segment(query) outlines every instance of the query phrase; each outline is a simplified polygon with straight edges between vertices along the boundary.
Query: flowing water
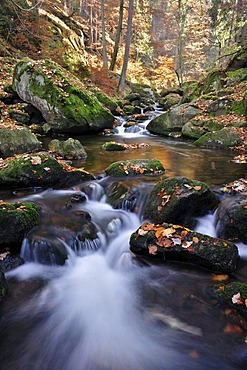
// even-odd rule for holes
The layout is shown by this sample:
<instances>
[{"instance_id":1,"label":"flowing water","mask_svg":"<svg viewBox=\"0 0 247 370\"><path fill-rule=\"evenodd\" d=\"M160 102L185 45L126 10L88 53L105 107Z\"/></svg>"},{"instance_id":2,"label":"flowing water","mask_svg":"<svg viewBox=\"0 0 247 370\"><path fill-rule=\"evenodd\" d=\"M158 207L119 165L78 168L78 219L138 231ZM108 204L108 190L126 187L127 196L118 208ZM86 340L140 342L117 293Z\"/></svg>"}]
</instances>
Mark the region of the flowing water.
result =
<instances>
[{"instance_id":1,"label":"flowing water","mask_svg":"<svg viewBox=\"0 0 247 370\"><path fill-rule=\"evenodd\" d=\"M121 132L114 136L115 141L144 142L151 145L145 148L114 153L101 151L101 144L113 137L81 138L89 157L83 164L86 169L100 175L98 179L89 183L87 193L83 184L68 190L49 190L32 193L16 192L12 200L31 200L42 206L44 213L40 228L34 230L37 245L55 244L67 251L69 258L64 266L48 265L41 264L39 254L35 249L31 253L30 239L24 240L21 253L27 263L7 273L10 294L2 303L0 329L0 368L4 370L173 370L181 369L188 370L223 370L246 369L247 359L247 339L244 334L229 329L238 318L233 318L208 295L207 288L212 285L214 276L211 272L181 263L142 261L129 252L129 238L142 222L140 214L128 210L114 209L105 202L105 188L114 180L102 176L103 169L113 161L134 158L156 157L161 160L167 170L166 176L181 175L207 182L214 187L245 176L245 167L231 163L232 153L195 148L189 143L147 135L143 126L139 132L125 133ZM97 231L97 237L93 244L87 240L72 248L65 226L68 215L64 211L64 204L73 194L85 196L85 201L75 205L75 211L68 214L72 218L81 211L88 212ZM239 244L241 260L237 271L230 280L247 281L247 245ZM214 214L198 219L197 230L211 235L215 235ZM134 178L131 184L144 189L160 179L156 177ZM142 197L140 193L139 208L142 204Z\"/></svg>"}]
</instances>

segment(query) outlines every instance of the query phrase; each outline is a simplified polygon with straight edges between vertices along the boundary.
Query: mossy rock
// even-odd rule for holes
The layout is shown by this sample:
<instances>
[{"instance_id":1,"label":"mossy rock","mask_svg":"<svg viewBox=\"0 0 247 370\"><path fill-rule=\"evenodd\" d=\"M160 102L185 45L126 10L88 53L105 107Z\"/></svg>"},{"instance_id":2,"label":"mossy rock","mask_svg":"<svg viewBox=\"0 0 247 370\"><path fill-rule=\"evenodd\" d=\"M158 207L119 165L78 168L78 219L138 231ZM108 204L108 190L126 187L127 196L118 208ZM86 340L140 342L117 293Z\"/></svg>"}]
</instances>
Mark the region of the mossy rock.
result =
<instances>
[{"instance_id":1,"label":"mossy rock","mask_svg":"<svg viewBox=\"0 0 247 370\"><path fill-rule=\"evenodd\" d=\"M166 171L165 170L161 162L157 159L138 159L136 160L120 161L112 163L109 167L105 169L106 174L110 176L124 176L151 174L155 175L164 173Z\"/></svg>"},{"instance_id":2,"label":"mossy rock","mask_svg":"<svg viewBox=\"0 0 247 370\"><path fill-rule=\"evenodd\" d=\"M0 268L0 299L1 301L1 297L5 296L7 291L7 282L3 271L1 267Z\"/></svg>"},{"instance_id":3,"label":"mossy rock","mask_svg":"<svg viewBox=\"0 0 247 370\"><path fill-rule=\"evenodd\" d=\"M227 284L223 283L219 283L212 286L207 289L209 295L216 299L222 304L229 306L238 310L239 310L246 315L247 315L247 304L246 306L247 298L247 283L239 282L232 282Z\"/></svg>"},{"instance_id":4,"label":"mossy rock","mask_svg":"<svg viewBox=\"0 0 247 370\"><path fill-rule=\"evenodd\" d=\"M28 154L12 159L7 159L0 170L0 187L4 187L8 186L13 187L24 187L28 186L53 187L58 188L72 186L88 180L94 179L94 176L85 171L71 169L63 163L58 162L56 159L45 153L38 153L34 155Z\"/></svg>"},{"instance_id":5,"label":"mossy rock","mask_svg":"<svg viewBox=\"0 0 247 370\"><path fill-rule=\"evenodd\" d=\"M110 110L112 114L116 115L118 113L119 107L117 103L112 99L108 96L102 92L103 91L93 89L92 91L96 97L102 105Z\"/></svg>"},{"instance_id":6,"label":"mossy rock","mask_svg":"<svg viewBox=\"0 0 247 370\"><path fill-rule=\"evenodd\" d=\"M220 148L226 148L238 146L243 144L243 142L241 138L229 127L225 127L217 132L213 132L207 133L202 136L197 140L194 143L195 145L200 146Z\"/></svg>"},{"instance_id":7,"label":"mossy rock","mask_svg":"<svg viewBox=\"0 0 247 370\"><path fill-rule=\"evenodd\" d=\"M87 154L83 146L80 141L72 138L70 138L65 141L61 141L57 139L52 140L49 144L48 147L50 151L63 158L68 159L79 159L86 158Z\"/></svg>"},{"instance_id":8,"label":"mossy rock","mask_svg":"<svg viewBox=\"0 0 247 370\"><path fill-rule=\"evenodd\" d=\"M203 135L209 132L217 131L222 129L222 125L218 124L218 123L211 120L205 120L199 119L201 120L192 120L183 125L182 130L182 135L186 137L192 139L197 139Z\"/></svg>"},{"instance_id":9,"label":"mossy rock","mask_svg":"<svg viewBox=\"0 0 247 370\"><path fill-rule=\"evenodd\" d=\"M224 71L220 70L212 70L207 76L194 85L194 89L191 91L189 96L191 101L192 99L193 98L198 97L201 95L205 95L209 93L216 92L222 88L225 84L226 73Z\"/></svg>"},{"instance_id":10,"label":"mossy rock","mask_svg":"<svg viewBox=\"0 0 247 370\"><path fill-rule=\"evenodd\" d=\"M108 142L107 142L102 145L102 148L107 151L122 151L127 149L125 145L123 144L112 141Z\"/></svg>"},{"instance_id":11,"label":"mossy rock","mask_svg":"<svg viewBox=\"0 0 247 370\"><path fill-rule=\"evenodd\" d=\"M166 95L164 96L166 97L161 98L159 102L159 103L163 108L163 109L167 110L173 106L178 104L181 103L181 99L182 99L181 95L174 93L170 93Z\"/></svg>"},{"instance_id":12,"label":"mossy rock","mask_svg":"<svg viewBox=\"0 0 247 370\"><path fill-rule=\"evenodd\" d=\"M239 68L241 69L227 71L226 74L227 74L226 81L226 85L229 86L234 85L237 83L239 83L247 80L247 68Z\"/></svg>"},{"instance_id":13,"label":"mossy rock","mask_svg":"<svg viewBox=\"0 0 247 370\"><path fill-rule=\"evenodd\" d=\"M28 113L23 112L19 110L16 110L12 109L8 111L10 112L9 113L10 117L20 123L25 124L29 123L30 119L30 117Z\"/></svg>"},{"instance_id":14,"label":"mossy rock","mask_svg":"<svg viewBox=\"0 0 247 370\"><path fill-rule=\"evenodd\" d=\"M104 108L98 100L91 94L86 91L80 80L71 75L65 70L55 63L48 60L36 61L25 59L17 63L14 73L13 80L13 88L18 94L22 100L31 104L41 111L44 118L49 124L52 130L56 132L79 133L81 134L93 132L99 132L106 128L112 128L115 118L108 110Z\"/></svg>"},{"instance_id":15,"label":"mossy rock","mask_svg":"<svg viewBox=\"0 0 247 370\"><path fill-rule=\"evenodd\" d=\"M170 223L154 224L145 222L131 235L130 242L130 250L137 255L145 256L145 257L167 261L168 260L189 262L199 267L201 266L216 272L221 272L231 274L236 268L239 257L238 250L235 244L221 239L211 237L207 235L201 234L179 225Z\"/></svg>"},{"instance_id":16,"label":"mossy rock","mask_svg":"<svg viewBox=\"0 0 247 370\"><path fill-rule=\"evenodd\" d=\"M201 216L214 209L219 202L217 197L205 183L183 177L173 177L164 180L158 183L154 186L147 199L143 209L143 217L155 223L164 223L162 222L176 223L190 227L195 225L194 217Z\"/></svg>"},{"instance_id":17,"label":"mossy rock","mask_svg":"<svg viewBox=\"0 0 247 370\"><path fill-rule=\"evenodd\" d=\"M147 126L147 130L154 134L162 135L166 136L170 136L172 132L181 132L183 125L201 113L201 110L187 104L183 104L177 107L173 107L168 111L158 116L151 121Z\"/></svg>"},{"instance_id":18,"label":"mossy rock","mask_svg":"<svg viewBox=\"0 0 247 370\"><path fill-rule=\"evenodd\" d=\"M124 182L119 181L113 183L109 186L107 187L106 192L106 202L110 204L114 208L122 208L121 206L122 202L126 197L130 189Z\"/></svg>"},{"instance_id":19,"label":"mossy rock","mask_svg":"<svg viewBox=\"0 0 247 370\"><path fill-rule=\"evenodd\" d=\"M9 128L0 128L0 156L4 158L17 154L26 153L39 150L41 149L41 143L33 133L27 128L7 129Z\"/></svg>"},{"instance_id":20,"label":"mossy rock","mask_svg":"<svg viewBox=\"0 0 247 370\"><path fill-rule=\"evenodd\" d=\"M247 195L240 195L239 196L229 197L224 199L221 203L217 210L216 215L216 226L217 234L219 237L231 240L237 240L247 244Z\"/></svg>"},{"instance_id":21,"label":"mossy rock","mask_svg":"<svg viewBox=\"0 0 247 370\"><path fill-rule=\"evenodd\" d=\"M40 207L31 202L13 203L6 203L8 202L0 204L0 245L13 244L21 244L26 234L35 226L39 224L40 220Z\"/></svg>"}]
</instances>

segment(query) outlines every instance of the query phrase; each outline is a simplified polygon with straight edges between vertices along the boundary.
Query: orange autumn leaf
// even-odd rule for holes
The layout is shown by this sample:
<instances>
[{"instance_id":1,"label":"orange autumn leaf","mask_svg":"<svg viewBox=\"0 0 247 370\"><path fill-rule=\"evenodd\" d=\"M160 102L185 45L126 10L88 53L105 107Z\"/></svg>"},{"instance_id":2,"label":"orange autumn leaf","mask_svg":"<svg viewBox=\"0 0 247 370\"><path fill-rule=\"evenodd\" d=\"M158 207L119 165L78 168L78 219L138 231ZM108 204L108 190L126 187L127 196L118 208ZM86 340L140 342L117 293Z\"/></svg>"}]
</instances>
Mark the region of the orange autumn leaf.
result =
<instances>
[{"instance_id":1,"label":"orange autumn leaf","mask_svg":"<svg viewBox=\"0 0 247 370\"><path fill-rule=\"evenodd\" d=\"M181 237L183 237L187 236L188 232L187 230L183 230L181 233Z\"/></svg>"},{"instance_id":2,"label":"orange autumn leaf","mask_svg":"<svg viewBox=\"0 0 247 370\"><path fill-rule=\"evenodd\" d=\"M166 248L170 248L174 246L174 244L172 240L168 238L164 238L160 237L157 242L158 245L163 247Z\"/></svg>"},{"instance_id":3,"label":"orange autumn leaf","mask_svg":"<svg viewBox=\"0 0 247 370\"><path fill-rule=\"evenodd\" d=\"M200 186L194 186L194 190L198 191L201 190L202 187Z\"/></svg>"},{"instance_id":4,"label":"orange autumn leaf","mask_svg":"<svg viewBox=\"0 0 247 370\"><path fill-rule=\"evenodd\" d=\"M192 239L194 243L198 243L199 242L199 238L197 237L193 237Z\"/></svg>"},{"instance_id":5,"label":"orange autumn leaf","mask_svg":"<svg viewBox=\"0 0 247 370\"><path fill-rule=\"evenodd\" d=\"M216 274L212 276L212 280L215 281L224 281L228 280L229 276L225 274L216 275Z\"/></svg>"}]
</instances>

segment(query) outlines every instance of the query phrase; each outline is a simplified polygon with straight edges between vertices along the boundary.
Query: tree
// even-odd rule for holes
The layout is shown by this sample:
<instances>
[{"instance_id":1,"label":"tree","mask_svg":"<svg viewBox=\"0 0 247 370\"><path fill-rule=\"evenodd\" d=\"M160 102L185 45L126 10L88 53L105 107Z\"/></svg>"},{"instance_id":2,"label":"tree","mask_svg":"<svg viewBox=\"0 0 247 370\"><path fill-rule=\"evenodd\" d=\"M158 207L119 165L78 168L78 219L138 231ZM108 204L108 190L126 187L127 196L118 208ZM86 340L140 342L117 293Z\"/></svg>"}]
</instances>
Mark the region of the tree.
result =
<instances>
[{"instance_id":1,"label":"tree","mask_svg":"<svg viewBox=\"0 0 247 370\"><path fill-rule=\"evenodd\" d=\"M110 70L113 71L115 67L116 63L119 46L121 33L122 30L123 18L124 0L120 0L119 11L119 18L116 35L115 40L114 48L110 66Z\"/></svg>"},{"instance_id":2,"label":"tree","mask_svg":"<svg viewBox=\"0 0 247 370\"><path fill-rule=\"evenodd\" d=\"M102 32L102 38L103 56L103 68L108 68L108 60L107 56L106 41L105 23L105 17L104 4L104 0L101 0L101 14Z\"/></svg>"},{"instance_id":3,"label":"tree","mask_svg":"<svg viewBox=\"0 0 247 370\"><path fill-rule=\"evenodd\" d=\"M131 42L132 30L132 26L134 7L134 0L129 0L128 20L127 30L126 39L125 50L124 57L121 74L118 88L119 92L122 92L124 89L126 75L127 71L129 56L130 46Z\"/></svg>"}]
</instances>

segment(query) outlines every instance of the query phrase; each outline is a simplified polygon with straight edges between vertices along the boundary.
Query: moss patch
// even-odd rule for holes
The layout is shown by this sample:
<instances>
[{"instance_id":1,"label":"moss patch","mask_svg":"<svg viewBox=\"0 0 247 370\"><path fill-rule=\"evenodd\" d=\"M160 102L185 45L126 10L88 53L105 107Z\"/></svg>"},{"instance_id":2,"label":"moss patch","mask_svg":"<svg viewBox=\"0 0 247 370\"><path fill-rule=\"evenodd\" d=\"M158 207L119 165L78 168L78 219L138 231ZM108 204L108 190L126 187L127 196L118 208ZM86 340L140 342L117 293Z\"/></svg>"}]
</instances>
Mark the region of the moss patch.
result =
<instances>
[{"instance_id":1,"label":"moss patch","mask_svg":"<svg viewBox=\"0 0 247 370\"><path fill-rule=\"evenodd\" d=\"M139 160L135 160L123 161L115 162L105 169L105 171L107 175L116 176L137 175L150 174L160 174L164 172L165 172L165 170L162 164L159 160L155 159L141 159Z\"/></svg>"}]
</instances>

